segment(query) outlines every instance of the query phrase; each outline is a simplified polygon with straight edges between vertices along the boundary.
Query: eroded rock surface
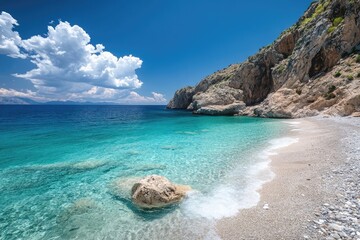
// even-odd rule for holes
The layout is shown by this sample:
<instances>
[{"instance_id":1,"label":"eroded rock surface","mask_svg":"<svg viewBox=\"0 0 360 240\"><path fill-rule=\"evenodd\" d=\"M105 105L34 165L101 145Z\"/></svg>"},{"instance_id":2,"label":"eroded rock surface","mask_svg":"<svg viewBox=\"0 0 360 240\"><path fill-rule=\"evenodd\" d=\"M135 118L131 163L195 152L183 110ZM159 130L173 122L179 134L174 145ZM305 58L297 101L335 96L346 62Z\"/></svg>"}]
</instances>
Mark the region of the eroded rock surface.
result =
<instances>
[{"instance_id":1,"label":"eroded rock surface","mask_svg":"<svg viewBox=\"0 0 360 240\"><path fill-rule=\"evenodd\" d=\"M196 110L194 113L198 114L211 115L234 115L238 113L239 113L240 110L245 108L246 105L242 102L236 102L231 104L225 105L209 105L205 107L202 107Z\"/></svg>"},{"instance_id":2,"label":"eroded rock surface","mask_svg":"<svg viewBox=\"0 0 360 240\"><path fill-rule=\"evenodd\" d=\"M272 117L291 118L317 115L321 113L335 115L347 116L359 111L360 75L360 2L344 0L324 0L313 3L296 24L287 30L272 44L263 48L256 54L241 64L234 64L207 77L192 88L188 87L177 91L167 108L174 108L187 109L199 114L222 115L229 115L228 111L221 111L234 103L244 102L247 107L235 109L239 114L266 117Z\"/></svg>"},{"instance_id":3,"label":"eroded rock surface","mask_svg":"<svg viewBox=\"0 0 360 240\"><path fill-rule=\"evenodd\" d=\"M162 207L178 202L184 198L186 194L191 188L188 186L181 185L177 185L172 183L166 178L161 176L155 175L151 175L143 178L134 184L131 190L132 200L139 207L147 209L152 208L158 208Z\"/></svg>"},{"instance_id":4,"label":"eroded rock surface","mask_svg":"<svg viewBox=\"0 0 360 240\"><path fill-rule=\"evenodd\" d=\"M174 96L170 101L167 106L168 108L177 109L186 109L192 101L192 98L194 94L194 88L192 87L187 87L176 91L175 95Z\"/></svg>"}]
</instances>

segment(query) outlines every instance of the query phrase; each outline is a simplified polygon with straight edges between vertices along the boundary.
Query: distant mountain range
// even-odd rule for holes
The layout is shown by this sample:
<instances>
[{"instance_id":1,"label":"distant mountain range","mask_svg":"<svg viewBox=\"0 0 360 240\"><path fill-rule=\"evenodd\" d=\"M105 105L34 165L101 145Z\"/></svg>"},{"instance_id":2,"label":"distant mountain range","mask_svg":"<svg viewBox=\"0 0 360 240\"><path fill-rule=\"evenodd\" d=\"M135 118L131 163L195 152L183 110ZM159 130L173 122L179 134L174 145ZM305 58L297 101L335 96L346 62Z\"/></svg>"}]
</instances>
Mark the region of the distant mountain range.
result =
<instances>
[{"instance_id":1,"label":"distant mountain range","mask_svg":"<svg viewBox=\"0 0 360 240\"><path fill-rule=\"evenodd\" d=\"M117 103L109 102L85 102L67 101L56 101L42 102L38 102L28 98L18 97L1 97L0 95L0 105L95 105L93 104L100 105L117 105Z\"/></svg>"}]
</instances>

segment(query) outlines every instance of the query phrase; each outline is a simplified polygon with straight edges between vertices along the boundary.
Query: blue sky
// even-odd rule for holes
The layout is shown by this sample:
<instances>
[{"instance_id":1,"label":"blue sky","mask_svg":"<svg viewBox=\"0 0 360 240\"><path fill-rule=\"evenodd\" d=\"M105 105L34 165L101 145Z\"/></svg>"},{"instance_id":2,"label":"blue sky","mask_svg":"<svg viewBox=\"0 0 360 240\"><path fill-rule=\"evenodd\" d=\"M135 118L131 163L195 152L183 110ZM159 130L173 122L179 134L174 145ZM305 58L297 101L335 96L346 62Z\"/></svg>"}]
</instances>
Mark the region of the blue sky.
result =
<instances>
[{"instance_id":1,"label":"blue sky","mask_svg":"<svg viewBox=\"0 0 360 240\"><path fill-rule=\"evenodd\" d=\"M281 32L297 21L312 1L280 0L273 1L257 0L248 1L234 0L152 0L117 1L113 0L91 1L79 0L75 1L37 0L0 0L0 30L2 35L0 41L0 95L29 97L39 101L56 100L97 101L109 101L136 104L163 104L172 97L175 90L187 85L194 85L206 76L233 63L243 62L249 56L257 52L259 48L274 41Z\"/></svg>"}]
</instances>

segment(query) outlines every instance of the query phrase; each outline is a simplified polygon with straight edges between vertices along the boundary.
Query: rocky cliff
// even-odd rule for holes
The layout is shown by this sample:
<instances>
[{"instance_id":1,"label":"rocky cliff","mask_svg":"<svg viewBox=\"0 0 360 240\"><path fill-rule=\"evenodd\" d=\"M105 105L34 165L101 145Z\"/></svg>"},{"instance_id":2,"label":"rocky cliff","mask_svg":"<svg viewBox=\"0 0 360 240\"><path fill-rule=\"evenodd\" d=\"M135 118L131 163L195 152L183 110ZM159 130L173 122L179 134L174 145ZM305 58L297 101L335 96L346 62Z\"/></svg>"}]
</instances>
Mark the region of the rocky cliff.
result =
<instances>
[{"instance_id":1,"label":"rocky cliff","mask_svg":"<svg viewBox=\"0 0 360 240\"><path fill-rule=\"evenodd\" d=\"M358 116L360 109L360 0L323 0L313 3L295 25L285 31L270 45L263 48L256 54L240 64L234 64L207 77L201 81L194 87L187 87L177 91L167 107L173 109L187 109L199 114L222 115L232 115L236 114L269 117L291 118L296 117L312 116L321 113L344 116L353 114Z\"/></svg>"}]
</instances>

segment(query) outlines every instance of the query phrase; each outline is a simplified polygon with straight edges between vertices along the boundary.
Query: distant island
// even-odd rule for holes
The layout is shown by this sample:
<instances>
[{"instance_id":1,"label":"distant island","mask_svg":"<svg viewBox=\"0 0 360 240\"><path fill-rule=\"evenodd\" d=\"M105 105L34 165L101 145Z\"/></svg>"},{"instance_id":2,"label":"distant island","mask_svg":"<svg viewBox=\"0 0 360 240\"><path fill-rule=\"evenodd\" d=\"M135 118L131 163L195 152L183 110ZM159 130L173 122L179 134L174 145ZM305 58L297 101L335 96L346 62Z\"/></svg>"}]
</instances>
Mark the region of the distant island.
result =
<instances>
[{"instance_id":1,"label":"distant island","mask_svg":"<svg viewBox=\"0 0 360 240\"><path fill-rule=\"evenodd\" d=\"M0 105L118 105L118 103L108 102L91 102L85 101L87 102L69 101L55 101L39 102L28 98L18 97L1 97L0 95Z\"/></svg>"}]
</instances>

